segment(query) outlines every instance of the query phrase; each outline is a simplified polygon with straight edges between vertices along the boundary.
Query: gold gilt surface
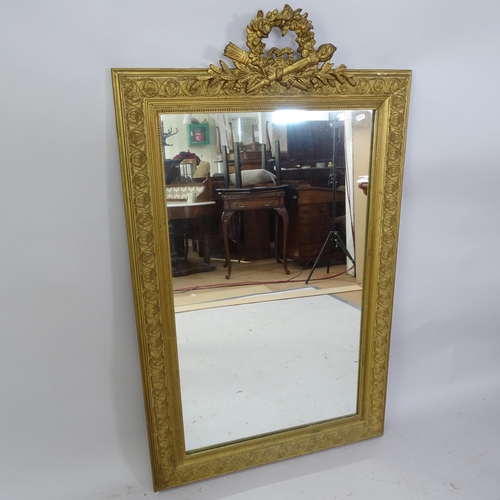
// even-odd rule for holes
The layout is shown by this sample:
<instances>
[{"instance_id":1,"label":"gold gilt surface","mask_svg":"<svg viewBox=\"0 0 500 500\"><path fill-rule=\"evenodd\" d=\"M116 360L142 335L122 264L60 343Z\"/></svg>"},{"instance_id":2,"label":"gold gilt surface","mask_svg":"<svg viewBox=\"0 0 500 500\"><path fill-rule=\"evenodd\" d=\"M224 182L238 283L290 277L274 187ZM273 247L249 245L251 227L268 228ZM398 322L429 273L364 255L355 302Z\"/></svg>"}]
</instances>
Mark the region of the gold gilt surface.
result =
<instances>
[{"instance_id":1,"label":"gold gilt surface","mask_svg":"<svg viewBox=\"0 0 500 500\"><path fill-rule=\"evenodd\" d=\"M154 488L158 490L377 436L383 434L389 347L402 181L411 75L408 70L349 70L342 65L335 69L329 61L335 50L332 44L324 44L316 51L311 23L305 14L286 5L283 11L260 12L247 28L247 52L230 43L224 53L233 60L236 68L229 68L225 63L205 69L113 69L112 73L131 266ZM187 454L184 444L177 351L160 136L160 115L164 113L193 113L235 111L270 111L282 107L308 109L375 109L375 120L368 216L367 255L364 284L358 413L354 416L310 425ZM278 27L284 35L289 29L297 34L298 56L290 49L267 49L263 42L273 27Z\"/></svg>"}]
</instances>

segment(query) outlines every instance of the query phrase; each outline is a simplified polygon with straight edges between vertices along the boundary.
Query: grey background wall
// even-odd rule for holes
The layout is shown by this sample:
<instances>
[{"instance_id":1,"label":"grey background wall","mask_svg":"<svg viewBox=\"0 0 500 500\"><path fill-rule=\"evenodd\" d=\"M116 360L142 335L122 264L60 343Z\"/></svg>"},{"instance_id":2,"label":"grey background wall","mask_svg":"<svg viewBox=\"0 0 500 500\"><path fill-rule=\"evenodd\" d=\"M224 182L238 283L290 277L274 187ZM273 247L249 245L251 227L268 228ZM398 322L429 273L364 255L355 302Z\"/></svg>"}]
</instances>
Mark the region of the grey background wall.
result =
<instances>
[{"instance_id":1,"label":"grey background wall","mask_svg":"<svg viewBox=\"0 0 500 500\"><path fill-rule=\"evenodd\" d=\"M1 108L0 131L0 299L1 309L0 392L0 490L2 498L84 500L111 498L152 498L151 483L135 331L110 74L110 67L203 67L218 61L228 40L244 45L244 27L260 8L266 11L284 5L250 0L240 4L227 0L172 2L156 0L88 0L84 2L18 0L0 5ZM500 328L498 301L500 265L496 255L499 242L499 99L496 91L500 76L498 19L500 6L489 1L311 0L291 7L304 7L314 22L317 43L332 42L339 48L333 60L353 68L410 69L414 70L403 199L387 412L387 431L383 438L228 476L159 494L158 498L392 498L498 498L499 439L498 435Z\"/></svg>"}]
</instances>

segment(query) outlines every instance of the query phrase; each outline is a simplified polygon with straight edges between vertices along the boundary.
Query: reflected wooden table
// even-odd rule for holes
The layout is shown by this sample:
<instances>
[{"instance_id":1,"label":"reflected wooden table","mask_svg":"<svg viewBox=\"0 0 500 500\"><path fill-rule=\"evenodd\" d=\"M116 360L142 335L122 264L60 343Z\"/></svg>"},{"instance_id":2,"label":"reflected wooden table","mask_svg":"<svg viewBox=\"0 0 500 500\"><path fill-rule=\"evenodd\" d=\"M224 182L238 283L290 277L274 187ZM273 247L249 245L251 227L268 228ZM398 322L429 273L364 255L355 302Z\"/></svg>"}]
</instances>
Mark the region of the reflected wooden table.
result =
<instances>
[{"instance_id":1,"label":"reflected wooden table","mask_svg":"<svg viewBox=\"0 0 500 500\"><path fill-rule=\"evenodd\" d=\"M280 216L283 224L283 265L285 273L289 275L290 271L287 268L286 251L289 216L284 204L285 194L285 189L269 188L243 188L241 189L231 189L217 190L223 201L223 211L221 220L222 228L222 234L224 243L226 266L228 271L225 277L229 279L231 275L231 259L229 247L228 224L234 213L243 211L254 210L273 210L275 214L275 238L276 262L281 262L278 255L278 234L279 218Z\"/></svg>"},{"instance_id":2,"label":"reflected wooden table","mask_svg":"<svg viewBox=\"0 0 500 500\"><path fill-rule=\"evenodd\" d=\"M209 228L208 219L215 214L216 205L214 201L188 203L188 202L167 201L167 206L172 266L172 277L183 276L195 273L214 271L215 267L210 262ZM200 241L203 254L203 262L187 261L185 251L180 257L176 242L180 232L183 238L185 234L185 224L191 221L195 221L195 230L196 236Z\"/></svg>"}]
</instances>

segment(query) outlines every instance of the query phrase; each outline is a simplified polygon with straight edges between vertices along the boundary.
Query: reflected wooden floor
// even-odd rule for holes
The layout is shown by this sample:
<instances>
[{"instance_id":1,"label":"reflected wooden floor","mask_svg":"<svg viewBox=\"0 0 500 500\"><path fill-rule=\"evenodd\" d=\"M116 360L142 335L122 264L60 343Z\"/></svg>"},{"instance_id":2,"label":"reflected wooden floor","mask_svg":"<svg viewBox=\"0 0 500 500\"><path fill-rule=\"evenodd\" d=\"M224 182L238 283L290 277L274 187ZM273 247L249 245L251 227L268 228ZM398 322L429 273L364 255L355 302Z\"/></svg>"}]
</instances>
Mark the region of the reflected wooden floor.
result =
<instances>
[{"instance_id":1,"label":"reflected wooden floor","mask_svg":"<svg viewBox=\"0 0 500 500\"><path fill-rule=\"evenodd\" d=\"M232 272L230 280L226 280L225 276L227 272L222 260L212 259L212 263L216 266L216 271L195 274L173 278L174 298L176 311L185 310L189 308L210 307L218 302L231 300L236 301L244 297L255 295L268 294L272 292L302 290L306 288L319 289L301 292L296 292L295 296L302 296L311 293L332 293L345 300L360 306L362 293L361 285L356 284L356 278L346 274L346 264L337 264L330 266L330 273L326 272L327 266L317 266L308 284L304 284L310 272L311 266L304 269L292 261L288 261L289 276L284 273L282 264L277 263L275 259L262 260L251 262L232 262ZM200 259L194 252L190 252L189 259Z\"/></svg>"}]
</instances>

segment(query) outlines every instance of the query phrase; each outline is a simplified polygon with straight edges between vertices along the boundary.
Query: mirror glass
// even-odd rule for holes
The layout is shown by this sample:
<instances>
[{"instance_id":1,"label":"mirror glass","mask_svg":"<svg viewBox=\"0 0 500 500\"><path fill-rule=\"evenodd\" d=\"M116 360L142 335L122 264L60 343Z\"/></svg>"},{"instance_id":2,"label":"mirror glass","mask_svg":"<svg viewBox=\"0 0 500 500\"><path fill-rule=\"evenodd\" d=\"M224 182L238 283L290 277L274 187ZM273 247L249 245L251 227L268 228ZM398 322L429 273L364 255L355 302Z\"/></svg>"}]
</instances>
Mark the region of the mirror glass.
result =
<instances>
[{"instance_id":1,"label":"mirror glass","mask_svg":"<svg viewBox=\"0 0 500 500\"><path fill-rule=\"evenodd\" d=\"M188 452L288 429L356 414L359 395L360 326L368 192L375 111L371 110L281 110L270 112L186 114L164 114L160 116L177 338L185 445ZM245 196L228 221L226 251L220 219L234 201L224 201L223 195L237 183L240 170ZM285 238L283 215L275 228L275 205L249 208L267 190L280 194L289 221ZM230 277L226 263L226 254L230 259ZM235 148L240 161L234 164Z\"/></svg>"}]
</instances>

